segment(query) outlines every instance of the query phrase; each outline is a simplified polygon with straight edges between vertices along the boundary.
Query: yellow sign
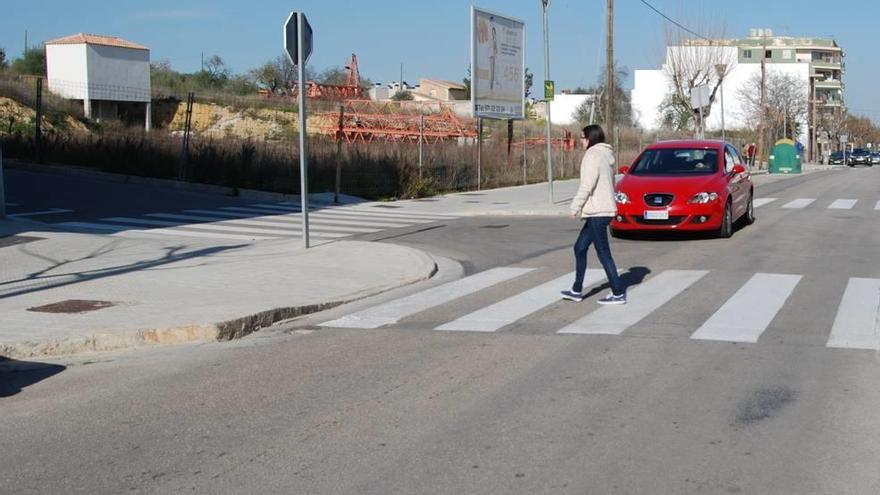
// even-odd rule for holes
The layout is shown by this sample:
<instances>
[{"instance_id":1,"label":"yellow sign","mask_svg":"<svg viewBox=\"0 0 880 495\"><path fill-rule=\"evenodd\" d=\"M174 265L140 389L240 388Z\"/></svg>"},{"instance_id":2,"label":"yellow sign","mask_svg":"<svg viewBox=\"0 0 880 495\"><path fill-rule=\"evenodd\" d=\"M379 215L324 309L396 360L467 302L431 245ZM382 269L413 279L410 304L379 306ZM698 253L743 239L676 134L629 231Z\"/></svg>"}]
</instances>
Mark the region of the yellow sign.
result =
<instances>
[{"instance_id":1,"label":"yellow sign","mask_svg":"<svg viewBox=\"0 0 880 495\"><path fill-rule=\"evenodd\" d=\"M550 80L544 80L544 99L547 101L553 101L555 92L555 88L554 81Z\"/></svg>"}]
</instances>

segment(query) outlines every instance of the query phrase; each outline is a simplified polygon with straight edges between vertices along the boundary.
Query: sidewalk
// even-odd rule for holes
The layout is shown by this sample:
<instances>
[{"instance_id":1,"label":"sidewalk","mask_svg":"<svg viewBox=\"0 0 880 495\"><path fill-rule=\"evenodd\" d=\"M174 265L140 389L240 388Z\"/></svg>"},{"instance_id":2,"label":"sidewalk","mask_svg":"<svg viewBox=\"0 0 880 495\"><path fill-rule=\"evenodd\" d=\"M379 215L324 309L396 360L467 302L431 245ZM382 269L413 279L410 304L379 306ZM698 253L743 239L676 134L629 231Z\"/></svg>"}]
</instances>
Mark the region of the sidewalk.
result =
<instances>
[{"instance_id":1,"label":"sidewalk","mask_svg":"<svg viewBox=\"0 0 880 495\"><path fill-rule=\"evenodd\" d=\"M224 340L241 336L278 321L319 310L429 278L436 269L432 258L417 250L389 244L352 241L341 241L305 250L296 239L250 243L224 243L171 239L133 239L52 231L42 224L0 220L0 357L21 358L129 348L152 344ZM45 312L32 310L49 305Z\"/></svg>"}]
</instances>

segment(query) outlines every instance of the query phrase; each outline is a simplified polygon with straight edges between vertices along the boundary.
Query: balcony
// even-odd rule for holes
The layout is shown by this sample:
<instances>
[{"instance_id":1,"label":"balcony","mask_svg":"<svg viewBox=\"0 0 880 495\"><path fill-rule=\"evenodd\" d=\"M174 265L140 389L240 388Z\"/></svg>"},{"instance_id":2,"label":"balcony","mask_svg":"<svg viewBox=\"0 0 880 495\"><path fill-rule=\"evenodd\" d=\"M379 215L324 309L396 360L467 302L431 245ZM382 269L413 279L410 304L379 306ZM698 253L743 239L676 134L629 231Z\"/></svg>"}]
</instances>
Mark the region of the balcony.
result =
<instances>
[{"instance_id":1,"label":"balcony","mask_svg":"<svg viewBox=\"0 0 880 495\"><path fill-rule=\"evenodd\" d=\"M842 68L840 62L835 62L831 60L814 60L811 62L814 71L817 70L841 70Z\"/></svg>"},{"instance_id":2,"label":"balcony","mask_svg":"<svg viewBox=\"0 0 880 495\"><path fill-rule=\"evenodd\" d=\"M831 79L825 80L817 80L815 83L817 89L842 89L843 85L841 80Z\"/></svg>"}]
</instances>

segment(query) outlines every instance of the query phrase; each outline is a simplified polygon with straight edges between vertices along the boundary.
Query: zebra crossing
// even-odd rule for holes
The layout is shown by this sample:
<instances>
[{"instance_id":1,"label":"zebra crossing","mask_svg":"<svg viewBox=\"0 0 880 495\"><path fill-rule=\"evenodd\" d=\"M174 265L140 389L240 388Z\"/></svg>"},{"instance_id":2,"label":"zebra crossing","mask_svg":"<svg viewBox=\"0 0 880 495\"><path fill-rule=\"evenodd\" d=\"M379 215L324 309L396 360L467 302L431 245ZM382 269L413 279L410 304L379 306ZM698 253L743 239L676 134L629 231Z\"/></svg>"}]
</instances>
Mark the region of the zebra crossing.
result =
<instances>
[{"instance_id":1,"label":"zebra crossing","mask_svg":"<svg viewBox=\"0 0 880 495\"><path fill-rule=\"evenodd\" d=\"M147 213L135 216L115 216L86 221L72 221L56 223L58 227L101 232L112 235L127 236L151 235L253 241L300 237L302 228L301 208L292 202L279 202L220 207L213 209L196 208L170 213L165 212ZM452 220L459 217L454 215L392 210L375 204L364 205L324 206L311 207L309 213L309 236L320 241L336 240L354 235L379 232L385 230Z\"/></svg>"},{"instance_id":2,"label":"zebra crossing","mask_svg":"<svg viewBox=\"0 0 880 495\"><path fill-rule=\"evenodd\" d=\"M478 309L435 326L436 321L431 324L434 331L494 333L521 322L539 311L550 321L569 321L553 311L565 313L575 308L584 313L580 318L553 331L560 335L609 335L624 336L636 326L643 327L656 321L653 317L664 307L688 308L683 301L698 283L713 284L713 277L724 276L709 270L677 270L671 269L652 276L628 290L628 304L616 306L599 306L587 300L580 304L560 300L560 290L567 288L573 279L573 272L556 277L489 303ZM805 283L802 274L755 273L731 295L716 297L711 316L688 330L690 340L756 344ZM417 322L420 313L445 305L480 299L481 291L502 286L522 287L522 284L506 284L526 275L540 273L540 268L502 267L488 270L361 310L319 325L328 328L373 329L408 321ZM880 278L849 278L843 294L811 303L815 306L837 304L836 316L823 344L829 348L880 350ZM584 289L595 288L607 281L602 270L588 270ZM798 331L784 326L785 331Z\"/></svg>"},{"instance_id":3,"label":"zebra crossing","mask_svg":"<svg viewBox=\"0 0 880 495\"><path fill-rule=\"evenodd\" d=\"M811 207L818 207L830 210L847 210L856 209L861 202L857 199L845 198L834 199L829 203L824 202L817 198L795 198L789 200L780 206L781 209L805 209ZM754 198L754 205L756 209L779 201L779 198L766 197ZM880 200L873 206L873 210L880 210Z\"/></svg>"}]
</instances>

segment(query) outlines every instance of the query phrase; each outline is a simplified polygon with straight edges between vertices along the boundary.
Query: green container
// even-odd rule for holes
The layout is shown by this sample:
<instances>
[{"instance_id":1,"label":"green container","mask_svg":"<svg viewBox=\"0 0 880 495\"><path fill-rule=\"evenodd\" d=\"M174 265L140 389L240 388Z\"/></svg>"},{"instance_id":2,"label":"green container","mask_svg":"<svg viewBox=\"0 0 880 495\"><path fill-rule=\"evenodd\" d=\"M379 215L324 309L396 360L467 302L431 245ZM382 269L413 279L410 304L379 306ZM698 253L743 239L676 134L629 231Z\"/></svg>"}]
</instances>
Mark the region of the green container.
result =
<instances>
[{"instance_id":1,"label":"green container","mask_svg":"<svg viewBox=\"0 0 880 495\"><path fill-rule=\"evenodd\" d=\"M802 172L802 162L794 141L787 139L783 139L776 142L769 157L769 173L778 173L785 174Z\"/></svg>"}]
</instances>

